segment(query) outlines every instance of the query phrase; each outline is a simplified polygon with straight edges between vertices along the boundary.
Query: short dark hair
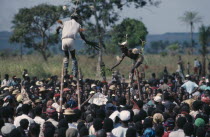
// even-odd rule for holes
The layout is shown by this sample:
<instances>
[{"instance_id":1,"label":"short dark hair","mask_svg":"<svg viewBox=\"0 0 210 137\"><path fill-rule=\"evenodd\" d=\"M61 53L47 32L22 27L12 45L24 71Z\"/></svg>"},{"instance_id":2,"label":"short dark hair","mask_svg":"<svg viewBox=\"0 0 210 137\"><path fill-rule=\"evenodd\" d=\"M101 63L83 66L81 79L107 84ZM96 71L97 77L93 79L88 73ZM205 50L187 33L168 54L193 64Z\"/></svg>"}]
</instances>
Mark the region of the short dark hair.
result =
<instances>
[{"instance_id":1,"label":"short dark hair","mask_svg":"<svg viewBox=\"0 0 210 137\"><path fill-rule=\"evenodd\" d=\"M183 128L185 135L190 136L192 135L194 131L194 127L192 123L187 122L187 124L186 122Z\"/></svg>"},{"instance_id":2,"label":"short dark hair","mask_svg":"<svg viewBox=\"0 0 210 137\"><path fill-rule=\"evenodd\" d=\"M79 131L79 133L81 137L86 136L90 135L89 134L89 132L87 128L88 127L82 127Z\"/></svg>"},{"instance_id":3,"label":"short dark hair","mask_svg":"<svg viewBox=\"0 0 210 137\"><path fill-rule=\"evenodd\" d=\"M143 124L144 128L151 128L153 125L153 119L151 118L147 118L145 119Z\"/></svg>"},{"instance_id":4,"label":"short dark hair","mask_svg":"<svg viewBox=\"0 0 210 137\"><path fill-rule=\"evenodd\" d=\"M23 104L21 108L22 108L22 112L25 114L28 114L30 110L30 105L26 104Z\"/></svg>"},{"instance_id":5,"label":"short dark hair","mask_svg":"<svg viewBox=\"0 0 210 137\"><path fill-rule=\"evenodd\" d=\"M35 116L41 116L42 112L42 108L39 106L37 106L34 110Z\"/></svg>"},{"instance_id":6,"label":"short dark hair","mask_svg":"<svg viewBox=\"0 0 210 137\"><path fill-rule=\"evenodd\" d=\"M20 125L23 129L27 129L29 125L29 121L27 119L23 119L20 121Z\"/></svg>"},{"instance_id":7,"label":"short dark hair","mask_svg":"<svg viewBox=\"0 0 210 137\"><path fill-rule=\"evenodd\" d=\"M47 122L44 123L45 129L43 132L44 134L44 136L48 137L49 136L50 137L54 135L55 131L55 127L52 123L47 121Z\"/></svg>"},{"instance_id":8,"label":"short dark hair","mask_svg":"<svg viewBox=\"0 0 210 137\"><path fill-rule=\"evenodd\" d=\"M160 124L158 124L155 129L156 135L157 136L158 136L162 137L164 133L164 127Z\"/></svg>"},{"instance_id":9,"label":"short dark hair","mask_svg":"<svg viewBox=\"0 0 210 137\"><path fill-rule=\"evenodd\" d=\"M141 108L143 107L143 103L144 104L142 100L138 100L137 103L138 107Z\"/></svg>"},{"instance_id":10,"label":"short dark hair","mask_svg":"<svg viewBox=\"0 0 210 137\"><path fill-rule=\"evenodd\" d=\"M193 102L192 106L195 111L196 111L202 108L202 104L204 104L200 101L197 100Z\"/></svg>"},{"instance_id":11,"label":"short dark hair","mask_svg":"<svg viewBox=\"0 0 210 137\"><path fill-rule=\"evenodd\" d=\"M9 137L21 137L21 132L16 128L14 129L10 132Z\"/></svg>"},{"instance_id":12,"label":"short dark hair","mask_svg":"<svg viewBox=\"0 0 210 137\"><path fill-rule=\"evenodd\" d=\"M29 128L29 133L34 135L38 137L40 133L40 125L36 123L32 123Z\"/></svg>"},{"instance_id":13,"label":"short dark hair","mask_svg":"<svg viewBox=\"0 0 210 137\"><path fill-rule=\"evenodd\" d=\"M113 126L113 122L110 118L106 118L104 121L103 128L106 132L111 132L114 127Z\"/></svg>"},{"instance_id":14,"label":"short dark hair","mask_svg":"<svg viewBox=\"0 0 210 137\"><path fill-rule=\"evenodd\" d=\"M143 128L143 124L139 121L135 123L135 127L137 131L140 136L142 135Z\"/></svg>"},{"instance_id":15,"label":"short dark hair","mask_svg":"<svg viewBox=\"0 0 210 137\"><path fill-rule=\"evenodd\" d=\"M96 132L97 131L99 130L102 129L103 125L102 123L103 121L101 119L97 118L93 121L93 126Z\"/></svg>"},{"instance_id":16,"label":"short dark hair","mask_svg":"<svg viewBox=\"0 0 210 137\"><path fill-rule=\"evenodd\" d=\"M184 126L187 121L185 117L179 117L176 122L178 128L183 129Z\"/></svg>"},{"instance_id":17,"label":"short dark hair","mask_svg":"<svg viewBox=\"0 0 210 137\"><path fill-rule=\"evenodd\" d=\"M203 127L199 127L198 129L197 127L196 133L196 137L205 137L206 131Z\"/></svg>"},{"instance_id":18,"label":"short dark hair","mask_svg":"<svg viewBox=\"0 0 210 137\"><path fill-rule=\"evenodd\" d=\"M128 128L126 132L126 137L136 137L137 133L135 128Z\"/></svg>"}]
</instances>

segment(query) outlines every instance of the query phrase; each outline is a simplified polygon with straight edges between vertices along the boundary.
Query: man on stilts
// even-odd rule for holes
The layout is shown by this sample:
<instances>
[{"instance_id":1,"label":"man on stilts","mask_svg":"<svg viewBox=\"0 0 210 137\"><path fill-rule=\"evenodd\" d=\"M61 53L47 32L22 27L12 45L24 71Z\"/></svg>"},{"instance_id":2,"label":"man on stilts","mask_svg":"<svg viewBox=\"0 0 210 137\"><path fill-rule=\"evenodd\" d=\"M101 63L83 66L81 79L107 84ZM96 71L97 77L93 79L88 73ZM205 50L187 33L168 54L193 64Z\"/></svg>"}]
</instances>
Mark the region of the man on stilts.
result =
<instances>
[{"instance_id":1,"label":"man on stilts","mask_svg":"<svg viewBox=\"0 0 210 137\"><path fill-rule=\"evenodd\" d=\"M129 77L131 81L132 84L133 80L134 74L135 69L136 69L143 63L144 59L144 58L139 49L136 48L132 49L128 49L128 45L127 40L125 42L119 43L119 45L121 49L122 54L121 58L116 65L114 65L111 69L111 71L121 63L125 57L127 57L133 60L134 62L132 68L130 72Z\"/></svg>"},{"instance_id":2,"label":"man on stilts","mask_svg":"<svg viewBox=\"0 0 210 137\"><path fill-rule=\"evenodd\" d=\"M69 55L69 51L70 52L72 60L72 72L73 76L77 78L78 74L78 65L77 60L75 54L75 43L74 43L76 38L76 34L79 33L81 37L85 42L87 44L91 46L96 49L98 49L99 48L97 44L98 43L88 41L83 34L82 31L84 31L84 29L82 29L80 24L78 23L79 17L75 12L72 16L71 14L71 19L67 21L63 22L60 20L56 21L61 24L56 30L57 34L58 34L60 29L62 29L62 49L64 52L64 61L63 59L64 65L64 76L68 74Z\"/></svg>"}]
</instances>

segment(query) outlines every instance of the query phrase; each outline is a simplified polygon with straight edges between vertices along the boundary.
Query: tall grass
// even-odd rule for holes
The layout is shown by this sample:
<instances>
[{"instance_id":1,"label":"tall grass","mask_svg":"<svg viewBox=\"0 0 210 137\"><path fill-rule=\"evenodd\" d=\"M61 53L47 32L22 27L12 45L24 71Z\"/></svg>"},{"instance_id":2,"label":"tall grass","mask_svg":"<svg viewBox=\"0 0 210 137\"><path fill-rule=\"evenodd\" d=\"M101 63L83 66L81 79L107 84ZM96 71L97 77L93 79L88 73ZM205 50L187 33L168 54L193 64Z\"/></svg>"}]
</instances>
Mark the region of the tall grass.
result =
<instances>
[{"instance_id":1,"label":"tall grass","mask_svg":"<svg viewBox=\"0 0 210 137\"><path fill-rule=\"evenodd\" d=\"M0 58L0 70L1 80L3 77L3 75L7 73L11 76L15 75L19 77L21 77L23 70L23 69L27 69L29 73L30 76L37 76L41 78L45 78L50 76L51 75L56 75L60 76L61 72L62 56L59 55L49 58L48 62L44 61L41 56L35 55L25 55L22 60L18 57L16 57ZM165 65L168 69L169 73L175 72L177 68L177 66L178 56L167 56L163 57L159 55L145 55L145 59L144 63L141 68L140 66L140 71L142 71L144 64L148 64L148 69L145 70L146 74L146 78L149 78L152 72L153 72L157 73L160 77L160 75L163 71ZM78 60L79 68L81 68L82 72L83 73L85 78L92 78L99 79L101 78L96 78L96 74L97 58L90 58L87 56L77 56ZM124 76L128 77L129 71L131 68L132 62L130 59L126 58L125 59L115 70L119 70L120 73L126 75ZM187 62L190 62L191 68L191 73L193 70L193 62L196 57L200 60L202 60L200 56L191 55L191 56L187 55L183 55L182 58L184 62L184 63L186 69ZM109 68L113 66L117 61L115 56L104 56L103 59L107 68ZM69 63L69 70L71 73L71 60ZM109 77L111 77L111 72L107 71L108 78Z\"/></svg>"}]
</instances>

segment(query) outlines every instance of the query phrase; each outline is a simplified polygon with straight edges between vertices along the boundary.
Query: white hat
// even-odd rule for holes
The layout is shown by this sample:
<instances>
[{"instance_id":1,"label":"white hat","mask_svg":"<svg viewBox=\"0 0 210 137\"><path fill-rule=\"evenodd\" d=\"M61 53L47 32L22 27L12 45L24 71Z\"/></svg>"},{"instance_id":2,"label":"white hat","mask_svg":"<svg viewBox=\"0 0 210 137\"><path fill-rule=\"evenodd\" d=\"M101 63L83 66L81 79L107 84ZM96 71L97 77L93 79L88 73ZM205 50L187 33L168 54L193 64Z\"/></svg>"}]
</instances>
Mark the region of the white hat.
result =
<instances>
[{"instance_id":1,"label":"white hat","mask_svg":"<svg viewBox=\"0 0 210 137\"><path fill-rule=\"evenodd\" d=\"M130 120L130 112L126 110L124 110L120 112L119 117L121 120L122 121L126 121Z\"/></svg>"},{"instance_id":2,"label":"white hat","mask_svg":"<svg viewBox=\"0 0 210 137\"><path fill-rule=\"evenodd\" d=\"M163 99L159 96L155 96L154 99L155 102L161 102L162 100Z\"/></svg>"},{"instance_id":3,"label":"white hat","mask_svg":"<svg viewBox=\"0 0 210 137\"><path fill-rule=\"evenodd\" d=\"M125 42L119 43L118 44L122 46L126 45L125 46L128 44L127 39Z\"/></svg>"},{"instance_id":4,"label":"white hat","mask_svg":"<svg viewBox=\"0 0 210 137\"><path fill-rule=\"evenodd\" d=\"M112 122L115 122L117 115L119 118L119 113L120 115L119 111L115 111L108 117L114 121Z\"/></svg>"},{"instance_id":5,"label":"white hat","mask_svg":"<svg viewBox=\"0 0 210 137\"><path fill-rule=\"evenodd\" d=\"M132 53L135 54L139 54L140 52L140 50L136 48L134 48L133 50L132 48Z\"/></svg>"},{"instance_id":6,"label":"white hat","mask_svg":"<svg viewBox=\"0 0 210 137\"><path fill-rule=\"evenodd\" d=\"M91 91L90 94L94 94L95 92L96 91Z\"/></svg>"},{"instance_id":7,"label":"white hat","mask_svg":"<svg viewBox=\"0 0 210 137\"><path fill-rule=\"evenodd\" d=\"M91 84L91 88L96 87L96 84Z\"/></svg>"},{"instance_id":8,"label":"white hat","mask_svg":"<svg viewBox=\"0 0 210 137\"><path fill-rule=\"evenodd\" d=\"M191 75L188 74L184 77L189 77Z\"/></svg>"}]
</instances>

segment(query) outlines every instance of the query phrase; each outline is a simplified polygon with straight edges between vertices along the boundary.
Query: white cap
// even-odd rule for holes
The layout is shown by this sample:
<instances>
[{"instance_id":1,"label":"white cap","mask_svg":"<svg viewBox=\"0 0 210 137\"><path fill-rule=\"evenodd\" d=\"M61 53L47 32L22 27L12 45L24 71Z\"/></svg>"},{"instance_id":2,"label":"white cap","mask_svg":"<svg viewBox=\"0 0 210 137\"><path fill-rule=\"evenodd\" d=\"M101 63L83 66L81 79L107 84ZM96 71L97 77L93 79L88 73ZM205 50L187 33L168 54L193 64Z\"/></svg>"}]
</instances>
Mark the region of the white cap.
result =
<instances>
[{"instance_id":1,"label":"white cap","mask_svg":"<svg viewBox=\"0 0 210 137\"><path fill-rule=\"evenodd\" d=\"M120 112L119 117L121 120L122 121L126 121L130 120L130 112L126 110L124 110Z\"/></svg>"},{"instance_id":2,"label":"white cap","mask_svg":"<svg viewBox=\"0 0 210 137\"><path fill-rule=\"evenodd\" d=\"M91 91L90 94L94 94L95 92L96 91Z\"/></svg>"},{"instance_id":3,"label":"white cap","mask_svg":"<svg viewBox=\"0 0 210 137\"><path fill-rule=\"evenodd\" d=\"M95 84L91 84L91 88L96 87L96 85Z\"/></svg>"},{"instance_id":4,"label":"white cap","mask_svg":"<svg viewBox=\"0 0 210 137\"><path fill-rule=\"evenodd\" d=\"M163 99L159 96L155 96L154 99L155 102L161 102L162 100Z\"/></svg>"}]
</instances>

